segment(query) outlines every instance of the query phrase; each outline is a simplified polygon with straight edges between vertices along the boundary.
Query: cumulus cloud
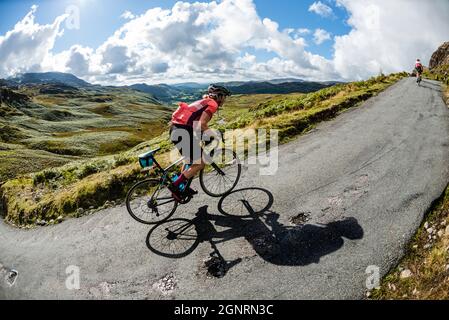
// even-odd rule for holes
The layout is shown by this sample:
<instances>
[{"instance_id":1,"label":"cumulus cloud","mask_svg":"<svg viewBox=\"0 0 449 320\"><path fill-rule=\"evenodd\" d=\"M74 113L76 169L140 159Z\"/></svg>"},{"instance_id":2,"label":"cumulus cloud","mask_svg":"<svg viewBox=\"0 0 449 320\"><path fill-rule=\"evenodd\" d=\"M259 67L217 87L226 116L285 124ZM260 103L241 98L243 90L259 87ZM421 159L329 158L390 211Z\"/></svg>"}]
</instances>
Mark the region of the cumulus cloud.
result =
<instances>
[{"instance_id":1,"label":"cumulus cloud","mask_svg":"<svg viewBox=\"0 0 449 320\"><path fill-rule=\"evenodd\" d=\"M313 12L323 17L330 17L334 16L334 14L332 8L325 4L320 1L316 1L318 2L314 2L309 8L309 12Z\"/></svg>"},{"instance_id":2,"label":"cumulus cloud","mask_svg":"<svg viewBox=\"0 0 449 320\"><path fill-rule=\"evenodd\" d=\"M448 40L449 21L449 2L445 0L424 1L414 0L335 0L335 4L347 10L349 18L346 22L353 29L347 34L334 37L334 55L331 60L309 52L304 35L310 35L313 41L318 44L332 40L330 32L322 29L292 28L282 29L275 20L259 17L253 0L225 0L218 2L177 2L171 9L153 8L140 15L125 11L121 17L127 20L101 44L96 49L76 44L67 50L57 53L53 52L55 40L63 34L62 23L68 16L60 15L52 24L44 25L37 24L34 17L37 7L32 7L29 13L8 32L0 37L0 78L20 72L53 70L73 73L90 82L106 84L117 84L198 81L219 81L243 79L264 79L278 77L298 77L310 80L349 80L366 78L379 73L380 69L385 72L408 70L418 56L426 62L434 50L444 41ZM332 9L318 0L310 7L310 11L323 15L333 14ZM266 51L275 57L268 59L259 59L253 52Z\"/></svg>"},{"instance_id":3,"label":"cumulus cloud","mask_svg":"<svg viewBox=\"0 0 449 320\"><path fill-rule=\"evenodd\" d=\"M66 59L65 70L76 71L87 77L96 77L97 81L105 83L115 82L124 79L134 82L182 81L208 78L218 80L250 77L267 78L274 74L278 76L292 75L292 70L307 75L315 75L324 62L316 59L305 50L306 42L300 35L306 30L296 30L292 33L279 27L278 23L268 18L262 19L258 16L255 5L252 0L225 0L220 2L203 3L199 2L193 3L178 2L170 9L153 8L141 15L130 19L101 45L97 49L73 48L56 56L61 60ZM275 54L279 60L260 62L253 56L247 54L248 50L264 50ZM252 61L252 67L242 67L247 61ZM76 61L81 64L78 69L75 65Z\"/></svg>"},{"instance_id":4,"label":"cumulus cloud","mask_svg":"<svg viewBox=\"0 0 449 320\"><path fill-rule=\"evenodd\" d=\"M331 34L325 30L321 29L316 29L314 33L314 42L319 45L328 40L331 40Z\"/></svg>"},{"instance_id":5,"label":"cumulus cloud","mask_svg":"<svg viewBox=\"0 0 449 320\"><path fill-rule=\"evenodd\" d=\"M349 34L335 37L335 50L334 63L336 70L345 79L363 79L379 73L381 70L386 73L401 71L405 70L409 71L413 66L414 61L419 57L427 64L433 52L445 41L449 41L449 1L445 0L422 1L418 0L337 0L338 4L346 9L350 16L347 22L352 28Z\"/></svg>"},{"instance_id":6,"label":"cumulus cloud","mask_svg":"<svg viewBox=\"0 0 449 320\"><path fill-rule=\"evenodd\" d=\"M124 11L120 17L124 19L134 19L135 17L136 16L129 11L127 9L125 12Z\"/></svg>"},{"instance_id":7,"label":"cumulus cloud","mask_svg":"<svg viewBox=\"0 0 449 320\"><path fill-rule=\"evenodd\" d=\"M56 18L52 24L42 25L37 24L34 20L36 11L38 7L34 5L26 16L15 25L13 29L7 32L4 36L0 36L0 76L9 76L19 72L28 71L41 71L43 65L46 61L57 37L62 36L63 32L61 28L61 24L68 16L64 14Z\"/></svg>"}]
</instances>

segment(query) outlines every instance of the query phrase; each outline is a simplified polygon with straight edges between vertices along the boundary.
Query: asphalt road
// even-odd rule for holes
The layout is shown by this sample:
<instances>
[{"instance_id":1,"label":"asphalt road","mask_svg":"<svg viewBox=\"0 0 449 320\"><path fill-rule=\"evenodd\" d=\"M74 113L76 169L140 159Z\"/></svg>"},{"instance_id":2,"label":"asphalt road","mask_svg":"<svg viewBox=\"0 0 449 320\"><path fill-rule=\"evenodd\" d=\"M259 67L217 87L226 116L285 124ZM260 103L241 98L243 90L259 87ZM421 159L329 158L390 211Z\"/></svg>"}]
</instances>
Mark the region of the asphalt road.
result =
<instances>
[{"instance_id":1,"label":"asphalt road","mask_svg":"<svg viewBox=\"0 0 449 320\"><path fill-rule=\"evenodd\" d=\"M251 165L245 168L239 187L247 190L233 193L220 202L201 193L192 202L179 208L173 218L194 219L195 227L191 227L183 240L174 241L170 250L180 253L191 244L197 246L188 254L179 258L166 258L149 250L146 241L151 227L139 224L130 218L125 208L121 206L78 219L72 219L55 226L38 228L30 231L16 230L0 222L0 298L47 298L70 299L76 298L103 299L114 298L137 299L355 299L365 297L367 272L378 270L382 276L402 257L404 247L416 230L433 201L441 195L449 180L449 110L443 103L438 83L425 81L419 89L412 79L404 79L376 97L328 122L323 123L310 133L279 148L279 167L275 176L259 176L259 166ZM159 237L166 226L161 226L150 234L149 242L154 248L162 243ZM210 240L217 241L216 247L223 260L216 258L210 266L205 266L213 251ZM10 286L3 279L10 268L19 271L14 285ZM68 290L77 283L69 266L79 267L80 289ZM223 214L248 214L248 205L259 214L246 217L234 217ZM247 199L247 206L242 206L242 199Z\"/></svg>"}]
</instances>

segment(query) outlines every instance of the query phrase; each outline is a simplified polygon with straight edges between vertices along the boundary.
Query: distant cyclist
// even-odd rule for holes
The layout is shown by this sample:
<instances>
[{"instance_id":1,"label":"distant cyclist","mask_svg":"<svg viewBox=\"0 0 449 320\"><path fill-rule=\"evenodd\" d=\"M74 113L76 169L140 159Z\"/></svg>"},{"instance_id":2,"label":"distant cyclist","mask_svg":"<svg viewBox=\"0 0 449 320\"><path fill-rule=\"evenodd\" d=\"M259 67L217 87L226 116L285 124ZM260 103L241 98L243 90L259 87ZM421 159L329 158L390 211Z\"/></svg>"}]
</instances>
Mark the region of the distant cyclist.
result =
<instances>
[{"instance_id":1,"label":"distant cyclist","mask_svg":"<svg viewBox=\"0 0 449 320\"><path fill-rule=\"evenodd\" d=\"M174 143L182 155L190 165L188 169L183 171L173 184L178 190L171 190L176 200L180 201L183 194L196 194L196 191L190 189L181 191L180 187L185 184L205 167L205 163L202 155L202 151L200 146L202 135L213 137L217 134L208 128L208 124L213 116L224 103L227 96L231 95L230 91L223 86L215 85L208 86L208 93L200 100L188 105L185 103L180 103L178 109L173 113L171 122L170 135L171 142ZM198 132L200 136L195 135Z\"/></svg>"},{"instance_id":2,"label":"distant cyclist","mask_svg":"<svg viewBox=\"0 0 449 320\"><path fill-rule=\"evenodd\" d=\"M417 59L415 65L415 71L417 75L417 80L418 84L420 82L422 78L422 74L424 70L423 66L420 60L421 59Z\"/></svg>"}]
</instances>

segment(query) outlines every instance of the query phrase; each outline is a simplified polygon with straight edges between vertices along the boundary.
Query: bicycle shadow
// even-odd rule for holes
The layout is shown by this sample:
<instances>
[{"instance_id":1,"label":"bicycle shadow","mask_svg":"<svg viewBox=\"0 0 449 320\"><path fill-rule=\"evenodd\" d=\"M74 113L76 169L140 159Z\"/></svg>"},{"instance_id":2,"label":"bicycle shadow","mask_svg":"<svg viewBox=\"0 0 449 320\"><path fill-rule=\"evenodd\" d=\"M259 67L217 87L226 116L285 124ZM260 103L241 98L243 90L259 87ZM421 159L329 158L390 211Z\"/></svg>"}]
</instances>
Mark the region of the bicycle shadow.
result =
<instances>
[{"instance_id":1,"label":"bicycle shadow","mask_svg":"<svg viewBox=\"0 0 449 320\"><path fill-rule=\"evenodd\" d=\"M216 245L238 238L243 237L250 243L253 249L261 258L270 263L283 266L304 266L314 263L318 263L322 257L338 250L344 246L344 238L352 240L363 238L364 231L355 218L350 218L321 225L309 224L291 225L285 225L279 222L280 214L270 210L274 201L273 196L268 190L260 188L247 188L234 191L219 200L218 209L221 214L211 214L207 205L199 208L194 219L174 219L166 221L152 228L147 236L147 245L150 250L165 257L176 258L184 257L192 253L201 242L209 242L213 249L211 256L215 262L215 267L220 266L221 277L233 266L242 261L239 259L229 262L222 256ZM183 250L169 254L159 248L155 248L156 241L152 241L152 237L158 234L161 244L168 239L177 243L170 243L171 250L176 247ZM221 227L219 232L216 227Z\"/></svg>"}]
</instances>

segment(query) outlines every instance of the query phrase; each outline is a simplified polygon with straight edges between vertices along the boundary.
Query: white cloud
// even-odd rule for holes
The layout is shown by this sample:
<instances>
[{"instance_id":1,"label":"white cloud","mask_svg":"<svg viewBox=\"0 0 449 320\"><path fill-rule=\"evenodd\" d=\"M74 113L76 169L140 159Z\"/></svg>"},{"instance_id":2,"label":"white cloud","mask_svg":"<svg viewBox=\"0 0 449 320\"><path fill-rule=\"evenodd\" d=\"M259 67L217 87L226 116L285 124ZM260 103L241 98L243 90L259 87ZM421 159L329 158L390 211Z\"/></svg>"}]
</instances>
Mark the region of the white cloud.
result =
<instances>
[{"instance_id":1,"label":"white cloud","mask_svg":"<svg viewBox=\"0 0 449 320\"><path fill-rule=\"evenodd\" d=\"M314 42L319 45L328 40L331 40L331 34L325 30L321 29L316 29L314 33Z\"/></svg>"},{"instance_id":2,"label":"white cloud","mask_svg":"<svg viewBox=\"0 0 449 320\"><path fill-rule=\"evenodd\" d=\"M62 23L67 17L65 14L57 17L52 24L42 25L35 23L34 19L34 15L38 7L33 5L29 13L15 25L13 29L7 32L4 36L0 36L0 76L9 76L22 71L41 71L43 63L45 63L50 51L53 47L57 37L62 36L63 32L60 27Z\"/></svg>"},{"instance_id":3,"label":"white cloud","mask_svg":"<svg viewBox=\"0 0 449 320\"><path fill-rule=\"evenodd\" d=\"M129 11L127 9L125 12L124 11L120 17L124 19L134 19L136 16Z\"/></svg>"},{"instance_id":4,"label":"white cloud","mask_svg":"<svg viewBox=\"0 0 449 320\"><path fill-rule=\"evenodd\" d=\"M310 34L311 32L311 30L306 28L301 28L296 31L300 34Z\"/></svg>"},{"instance_id":5,"label":"white cloud","mask_svg":"<svg viewBox=\"0 0 449 320\"><path fill-rule=\"evenodd\" d=\"M422 1L418 0L337 0L338 4L346 8L350 15L348 23L353 29L349 34L335 37L335 51L334 62L336 71L346 79L362 79L378 74L381 70L386 73L401 71L411 69L416 58L420 57L426 64L429 60L431 55L444 41L449 40L449 1L445 0Z\"/></svg>"},{"instance_id":6,"label":"white cloud","mask_svg":"<svg viewBox=\"0 0 449 320\"><path fill-rule=\"evenodd\" d=\"M170 9L153 8L140 15L134 15L128 11L121 16L127 21L97 48L74 45L69 49L62 52L53 52L56 39L63 34L62 24L67 15L58 16L52 24L40 25L34 21L36 6L10 31L0 37L0 77L8 76L17 72L54 70L73 73L93 83L116 84L143 82L150 83L196 81L219 81L243 79L262 79L292 76L312 80L324 80L359 79L378 74L381 68L384 72L408 70L418 56L426 61L438 46L449 39L449 2L445 0L424 1L414 0L337 0L336 5L346 9L349 15L348 24L353 28L348 34L334 37L334 57L330 60L307 51L307 44L304 35L312 34L312 30L305 28L281 29L276 21L258 16L253 0L225 0L218 2L177 3ZM318 44L331 40L331 33L322 29L315 29L312 39ZM266 50L274 56L267 61L259 61L257 55L251 53ZM421 17L433 17L428 20Z\"/></svg>"},{"instance_id":7,"label":"white cloud","mask_svg":"<svg viewBox=\"0 0 449 320\"><path fill-rule=\"evenodd\" d=\"M52 61L66 61L62 69L103 83L113 83L119 81L144 82L172 82L190 80L230 80L236 78L254 77L263 78L271 77L272 72L278 76L291 75L293 70L306 75L316 75L322 64L305 50L306 42L295 29L293 35L287 30L281 30L276 22L267 18L262 19L258 16L253 0L225 0L219 3L190 3L178 2L169 11L158 8L151 9L140 16L136 16L128 21L95 50L76 46L53 57ZM274 53L279 59L268 62L258 62L255 57L246 53L250 50L264 50ZM253 68L248 66L249 60L253 64ZM283 65L275 68L278 61ZM263 73L263 70L270 70L271 73ZM332 76L328 72L323 76Z\"/></svg>"},{"instance_id":8,"label":"white cloud","mask_svg":"<svg viewBox=\"0 0 449 320\"><path fill-rule=\"evenodd\" d=\"M313 12L323 17L332 17L334 14L332 8L325 4L320 1L316 1L318 2L314 2L309 8L309 12Z\"/></svg>"}]
</instances>

